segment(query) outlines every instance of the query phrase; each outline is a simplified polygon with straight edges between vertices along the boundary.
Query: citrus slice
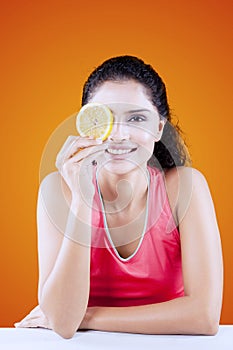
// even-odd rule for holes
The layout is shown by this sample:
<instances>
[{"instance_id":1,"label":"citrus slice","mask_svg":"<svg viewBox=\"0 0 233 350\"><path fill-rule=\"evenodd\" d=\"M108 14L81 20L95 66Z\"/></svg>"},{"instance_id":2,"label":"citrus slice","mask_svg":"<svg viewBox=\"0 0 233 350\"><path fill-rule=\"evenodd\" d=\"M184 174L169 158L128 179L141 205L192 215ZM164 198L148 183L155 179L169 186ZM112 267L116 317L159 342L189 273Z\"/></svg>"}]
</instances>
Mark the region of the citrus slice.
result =
<instances>
[{"instance_id":1,"label":"citrus slice","mask_svg":"<svg viewBox=\"0 0 233 350\"><path fill-rule=\"evenodd\" d=\"M76 121L76 127L79 135L83 137L88 136L92 136L95 138L99 138L103 140L107 139L111 132L113 124L113 116L111 110L105 105L98 103L88 103L81 108L77 116Z\"/></svg>"}]
</instances>

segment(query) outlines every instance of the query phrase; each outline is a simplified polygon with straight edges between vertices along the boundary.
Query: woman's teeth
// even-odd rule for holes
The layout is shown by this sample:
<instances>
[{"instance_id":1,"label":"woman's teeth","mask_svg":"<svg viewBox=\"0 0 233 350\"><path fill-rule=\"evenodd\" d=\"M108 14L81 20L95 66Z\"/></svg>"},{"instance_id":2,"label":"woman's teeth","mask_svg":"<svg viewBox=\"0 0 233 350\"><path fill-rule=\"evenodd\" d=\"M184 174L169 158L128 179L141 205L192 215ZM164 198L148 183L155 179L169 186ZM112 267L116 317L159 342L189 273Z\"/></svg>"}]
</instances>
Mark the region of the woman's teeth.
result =
<instances>
[{"instance_id":1,"label":"woman's teeth","mask_svg":"<svg viewBox=\"0 0 233 350\"><path fill-rule=\"evenodd\" d=\"M107 149L108 153L120 155L122 154L126 154L132 151L132 149L108 149L108 151Z\"/></svg>"}]
</instances>

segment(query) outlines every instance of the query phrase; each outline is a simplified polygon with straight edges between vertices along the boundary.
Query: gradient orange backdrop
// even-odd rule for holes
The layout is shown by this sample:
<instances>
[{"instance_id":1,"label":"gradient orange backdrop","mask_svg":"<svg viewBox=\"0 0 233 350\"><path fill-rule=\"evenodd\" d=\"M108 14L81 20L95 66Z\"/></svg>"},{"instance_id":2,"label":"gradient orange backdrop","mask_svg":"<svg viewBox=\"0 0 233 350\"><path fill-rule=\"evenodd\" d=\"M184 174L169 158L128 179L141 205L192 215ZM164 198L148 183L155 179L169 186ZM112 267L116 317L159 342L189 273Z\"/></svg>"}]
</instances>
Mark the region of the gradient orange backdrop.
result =
<instances>
[{"instance_id":1,"label":"gradient orange backdrop","mask_svg":"<svg viewBox=\"0 0 233 350\"><path fill-rule=\"evenodd\" d=\"M140 2L128 0L111 1L107 0L91 1L59 0L19 1L1 1L1 80L2 84L1 101L1 243L0 265L1 271L0 308L0 326L11 326L37 304L37 281L38 277L36 223L36 203L39 180L39 166L44 147L54 129L65 119L77 111L80 106L82 85L92 69L106 59L114 55L127 54L137 55L155 67L166 82L170 104L184 131L193 160L193 166L202 171L208 181L214 201L222 240L225 270L224 298L221 323L233 323L233 291L232 252L233 246L232 217L232 148L233 144L232 129L232 61L232 0L195 0L153 1L145 0Z\"/></svg>"}]
</instances>

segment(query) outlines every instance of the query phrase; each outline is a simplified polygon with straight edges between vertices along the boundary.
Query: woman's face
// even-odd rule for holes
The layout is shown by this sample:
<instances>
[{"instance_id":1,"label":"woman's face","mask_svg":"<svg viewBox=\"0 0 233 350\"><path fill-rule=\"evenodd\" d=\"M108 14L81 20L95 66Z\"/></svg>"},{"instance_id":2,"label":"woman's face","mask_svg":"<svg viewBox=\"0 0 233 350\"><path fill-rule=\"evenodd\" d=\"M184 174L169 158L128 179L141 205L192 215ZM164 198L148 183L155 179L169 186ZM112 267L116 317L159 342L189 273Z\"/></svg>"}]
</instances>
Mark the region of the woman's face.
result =
<instances>
[{"instance_id":1,"label":"woman's face","mask_svg":"<svg viewBox=\"0 0 233 350\"><path fill-rule=\"evenodd\" d=\"M127 81L107 81L97 88L93 96L89 102L96 102L104 104L108 106L112 112L114 117L114 121L112 131L106 142L107 148L104 155L106 160L103 165L106 170L119 174L125 173L131 171L137 167L146 167L147 162L153 153L154 143L161 138L164 124L164 122L160 120L159 115L157 110L148 97L145 89L143 85L133 80Z\"/></svg>"}]
</instances>

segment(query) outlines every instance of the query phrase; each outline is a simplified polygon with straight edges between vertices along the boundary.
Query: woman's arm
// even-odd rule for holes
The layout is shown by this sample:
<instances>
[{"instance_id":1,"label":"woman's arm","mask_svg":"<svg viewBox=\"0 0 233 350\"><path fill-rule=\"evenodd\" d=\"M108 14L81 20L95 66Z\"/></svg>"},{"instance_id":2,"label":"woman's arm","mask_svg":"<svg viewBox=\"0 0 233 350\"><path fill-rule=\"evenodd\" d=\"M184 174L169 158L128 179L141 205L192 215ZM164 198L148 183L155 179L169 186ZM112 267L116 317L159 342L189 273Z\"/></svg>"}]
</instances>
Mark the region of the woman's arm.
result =
<instances>
[{"instance_id":1,"label":"woman's arm","mask_svg":"<svg viewBox=\"0 0 233 350\"><path fill-rule=\"evenodd\" d=\"M220 237L212 199L205 178L198 170L183 167L178 170L179 177L175 172L171 177L172 188L174 189L174 185L179 188L177 210L178 217L181 242L182 256L182 265L185 296L165 302L156 304L142 306L128 307L98 307L88 308L87 312L80 326L80 329L84 328L108 331L115 331L135 333L158 334L200 334L215 335L218 329L222 303L223 269ZM186 189L189 183L191 178L192 186L191 196L186 194L191 192ZM178 179L181 183L178 187Z\"/></svg>"},{"instance_id":2,"label":"woman's arm","mask_svg":"<svg viewBox=\"0 0 233 350\"><path fill-rule=\"evenodd\" d=\"M90 257L92 214L92 207L95 190L93 182L93 161L102 155L106 146L102 144L102 140L96 140L90 137L69 136L56 157L56 166L59 172L48 175L43 181L39 189L37 216L38 228L39 274L39 305L53 330L65 338L70 338L77 330L86 311L88 302L90 283Z\"/></svg>"},{"instance_id":3,"label":"woman's arm","mask_svg":"<svg viewBox=\"0 0 233 350\"><path fill-rule=\"evenodd\" d=\"M39 272L39 290L38 292L39 304L43 312L48 319L53 330L62 336L66 338L72 337L75 332L78 328L85 313L88 301L89 291L90 267L90 249L91 227L91 209L81 200L78 202L71 201L68 195L68 189L59 173L52 173L45 178L42 183L39 191L37 212L38 232ZM67 199L63 198L65 193L67 193Z\"/></svg>"}]
</instances>

